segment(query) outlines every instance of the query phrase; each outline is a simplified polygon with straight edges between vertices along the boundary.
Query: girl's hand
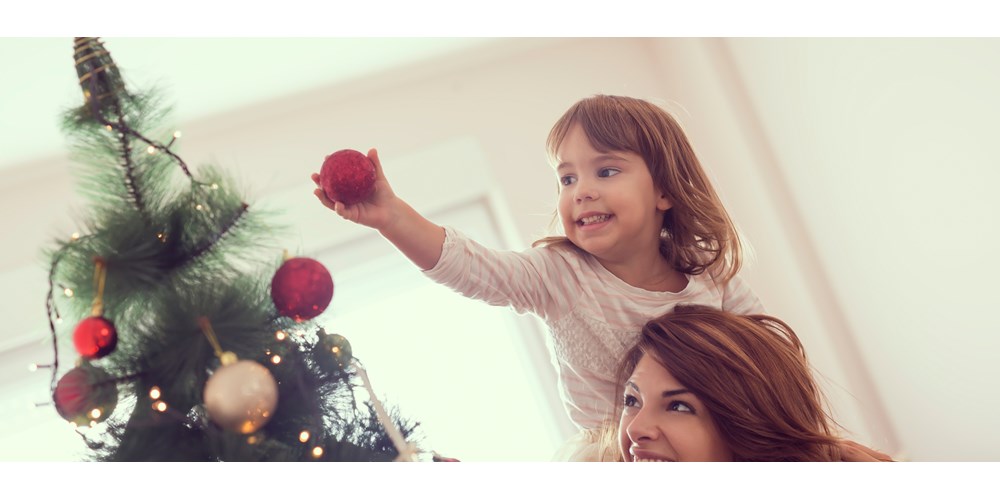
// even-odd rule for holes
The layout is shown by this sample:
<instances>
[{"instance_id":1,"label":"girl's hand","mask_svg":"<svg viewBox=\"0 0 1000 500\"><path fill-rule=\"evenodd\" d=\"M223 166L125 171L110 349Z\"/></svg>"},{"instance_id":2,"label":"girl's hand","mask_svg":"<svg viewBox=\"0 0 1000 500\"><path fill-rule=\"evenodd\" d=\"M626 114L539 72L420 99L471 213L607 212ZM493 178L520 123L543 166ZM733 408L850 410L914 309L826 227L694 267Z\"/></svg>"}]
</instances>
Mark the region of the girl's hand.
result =
<instances>
[{"instance_id":1,"label":"girl's hand","mask_svg":"<svg viewBox=\"0 0 1000 500\"><path fill-rule=\"evenodd\" d=\"M842 461L851 462L890 462L894 460L889 455L872 449L850 440L843 440L840 442L841 458Z\"/></svg>"},{"instance_id":2,"label":"girl's hand","mask_svg":"<svg viewBox=\"0 0 1000 500\"><path fill-rule=\"evenodd\" d=\"M384 176L376 148L371 148L368 153L368 157L375 166L376 177L374 185L374 192L367 200L351 205L346 205L339 201L329 199L319 184L320 177L319 173L313 173L311 177L317 187L314 191L314 195L327 207L334 211L344 219L380 230L388 226L394 219L396 215L394 212L396 197Z\"/></svg>"}]
</instances>

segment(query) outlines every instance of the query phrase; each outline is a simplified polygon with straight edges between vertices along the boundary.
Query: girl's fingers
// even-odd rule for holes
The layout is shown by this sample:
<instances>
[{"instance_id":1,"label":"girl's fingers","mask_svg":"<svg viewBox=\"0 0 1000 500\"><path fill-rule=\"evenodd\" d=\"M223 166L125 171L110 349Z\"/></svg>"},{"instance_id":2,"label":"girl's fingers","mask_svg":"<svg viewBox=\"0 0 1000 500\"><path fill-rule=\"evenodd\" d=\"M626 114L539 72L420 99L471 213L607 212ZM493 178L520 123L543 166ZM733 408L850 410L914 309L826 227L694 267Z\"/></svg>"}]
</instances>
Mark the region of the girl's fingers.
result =
<instances>
[{"instance_id":1,"label":"girl's fingers","mask_svg":"<svg viewBox=\"0 0 1000 500\"><path fill-rule=\"evenodd\" d=\"M371 148L368 153L368 157L373 163L375 167L376 173L376 179L383 180L385 179L380 161L378 155L377 148Z\"/></svg>"},{"instance_id":2,"label":"girl's fingers","mask_svg":"<svg viewBox=\"0 0 1000 500\"><path fill-rule=\"evenodd\" d=\"M314 190L314 194L321 202L325 206L332 209L334 208L334 203L326 197L325 193L322 189L318 188Z\"/></svg>"}]
</instances>

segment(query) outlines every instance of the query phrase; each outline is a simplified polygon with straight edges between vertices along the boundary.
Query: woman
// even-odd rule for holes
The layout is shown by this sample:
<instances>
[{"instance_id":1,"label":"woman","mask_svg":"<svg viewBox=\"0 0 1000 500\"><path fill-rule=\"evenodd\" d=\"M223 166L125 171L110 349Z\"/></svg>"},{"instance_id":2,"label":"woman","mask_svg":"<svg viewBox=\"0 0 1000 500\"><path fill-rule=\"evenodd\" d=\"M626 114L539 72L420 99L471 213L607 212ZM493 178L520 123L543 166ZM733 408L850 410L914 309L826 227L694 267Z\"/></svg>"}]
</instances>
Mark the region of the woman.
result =
<instances>
[{"instance_id":1,"label":"woman","mask_svg":"<svg viewBox=\"0 0 1000 500\"><path fill-rule=\"evenodd\" d=\"M889 461L890 457L838 437L833 431L839 426L824 412L820 393L812 377L802 345L789 326L777 318L763 315L738 315L704 306L678 306L674 311L645 324L638 342L627 354L618 372L620 384L618 440L622 461Z\"/></svg>"}]
</instances>

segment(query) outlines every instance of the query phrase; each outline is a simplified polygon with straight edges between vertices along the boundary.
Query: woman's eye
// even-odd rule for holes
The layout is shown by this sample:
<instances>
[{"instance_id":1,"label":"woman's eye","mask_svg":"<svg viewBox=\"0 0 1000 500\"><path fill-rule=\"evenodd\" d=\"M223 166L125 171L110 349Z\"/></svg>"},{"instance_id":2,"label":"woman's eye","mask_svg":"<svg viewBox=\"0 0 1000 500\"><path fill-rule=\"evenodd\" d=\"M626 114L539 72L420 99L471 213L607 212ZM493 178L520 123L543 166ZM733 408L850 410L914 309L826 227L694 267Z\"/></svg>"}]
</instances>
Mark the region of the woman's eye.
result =
<instances>
[{"instance_id":1,"label":"woman's eye","mask_svg":"<svg viewBox=\"0 0 1000 500\"><path fill-rule=\"evenodd\" d=\"M598 172L598 177L610 177L620 173L620 170L613 168L601 168Z\"/></svg>"},{"instance_id":2,"label":"woman's eye","mask_svg":"<svg viewBox=\"0 0 1000 500\"><path fill-rule=\"evenodd\" d=\"M633 407L638 405L638 399L633 396L629 395L625 395L624 398L624 406L627 407Z\"/></svg>"},{"instance_id":3,"label":"woman's eye","mask_svg":"<svg viewBox=\"0 0 1000 500\"><path fill-rule=\"evenodd\" d=\"M573 176L566 175L568 176L563 176L560 178L560 182L563 186L567 186L571 184L576 180Z\"/></svg>"},{"instance_id":4,"label":"woman's eye","mask_svg":"<svg viewBox=\"0 0 1000 500\"><path fill-rule=\"evenodd\" d=\"M686 403L681 401L673 401L669 403L668 408L669 411L674 411L691 413L695 413L694 409Z\"/></svg>"}]
</instances>

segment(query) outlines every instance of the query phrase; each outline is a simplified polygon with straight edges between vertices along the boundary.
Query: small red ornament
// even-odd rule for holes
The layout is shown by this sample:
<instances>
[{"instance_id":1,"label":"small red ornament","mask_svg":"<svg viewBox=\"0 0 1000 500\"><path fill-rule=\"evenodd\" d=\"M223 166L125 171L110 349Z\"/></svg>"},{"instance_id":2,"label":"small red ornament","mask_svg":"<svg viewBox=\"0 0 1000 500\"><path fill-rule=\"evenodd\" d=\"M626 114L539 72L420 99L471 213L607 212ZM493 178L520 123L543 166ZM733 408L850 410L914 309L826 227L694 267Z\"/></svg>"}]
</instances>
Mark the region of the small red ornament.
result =
<instances>
[{"instance_id":1,"label":"small red ornament","mask_svg":"<svg viewBox=\"0 0 1000 500\"><path fill-rule=\"evenodd\" d=\"M117 332L112 322L100 316L93 316L85 319L76 326L73 336L74 346L81 356L88 360L101 358L109 354L115 349L117 342Z\"/></svg>"},{"instance_id":2,"label":"small red ornament","mask_svg":"<svg viewBox=\"0 0 1000 500\"><path fill-rule=\"evenodd\" d=\"M298 257L286 260L274 275L271 285L271 293L274 303L280 314L292 318L298 323L316 317L324 311L332 299L334 288L332 277L326 268L319 262L310 258Z\"/></svg>"},{"instance_id":3,"label":"small red ornament","mask_svg":"<svg viewBox=\"0 0 1000 500\"><path fill-rule=\"evenodd\" d=\"M99 368L85 364L68 371L58 382L52 397L57 411L61 417L80 426L86 426L106 420L117 405L118 397L117 387L108 374Z\"/></svg>"},{"instance_id":4,"label":"small red ornament","mask_svg":"<svg viewBox=\"0 0 1000 500\"><path fill-rule=\"evenodd\" d=\"M374 186L376 175L374 164L367 156L355 150L345 149L336 152L326 157L320 172L320 184L329 199L351 205L365 200L371 196L374 191Z\"/></svg>"}]
</instances>

